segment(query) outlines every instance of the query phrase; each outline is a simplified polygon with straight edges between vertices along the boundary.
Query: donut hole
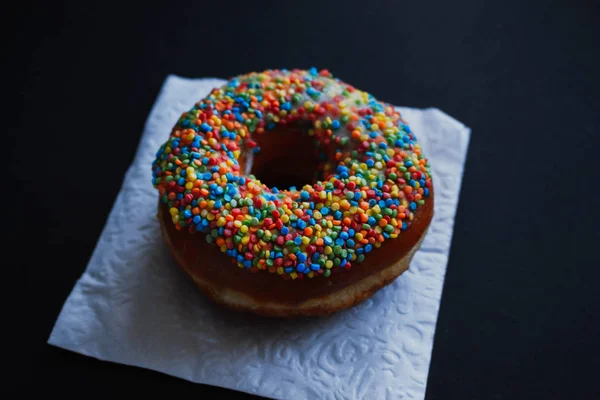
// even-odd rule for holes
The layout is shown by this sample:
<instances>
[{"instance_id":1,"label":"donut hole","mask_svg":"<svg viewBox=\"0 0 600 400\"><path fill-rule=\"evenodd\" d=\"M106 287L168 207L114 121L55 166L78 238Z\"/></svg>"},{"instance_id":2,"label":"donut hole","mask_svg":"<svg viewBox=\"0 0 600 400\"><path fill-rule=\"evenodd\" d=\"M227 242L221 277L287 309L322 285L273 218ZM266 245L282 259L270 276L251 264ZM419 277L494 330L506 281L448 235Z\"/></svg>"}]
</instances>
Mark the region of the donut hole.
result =
<instances>
[{"instance_id":1,"label":"donut hole","mask_svg":"<svg viewBox=\"0 0 600 400\"><path fill-rule=\"evenodd\" d=\"M280 190L287 190L291 187L301 188L305 185L311 185L321 178L321 169L324 156L318 146L318 142L306 133L306 129L301 124L294 124L290 126L279 126L256 137L256 141L260 149L252 158L252 165L249 172L270 188L276 188Z\"/></svg>"}]
</instances>

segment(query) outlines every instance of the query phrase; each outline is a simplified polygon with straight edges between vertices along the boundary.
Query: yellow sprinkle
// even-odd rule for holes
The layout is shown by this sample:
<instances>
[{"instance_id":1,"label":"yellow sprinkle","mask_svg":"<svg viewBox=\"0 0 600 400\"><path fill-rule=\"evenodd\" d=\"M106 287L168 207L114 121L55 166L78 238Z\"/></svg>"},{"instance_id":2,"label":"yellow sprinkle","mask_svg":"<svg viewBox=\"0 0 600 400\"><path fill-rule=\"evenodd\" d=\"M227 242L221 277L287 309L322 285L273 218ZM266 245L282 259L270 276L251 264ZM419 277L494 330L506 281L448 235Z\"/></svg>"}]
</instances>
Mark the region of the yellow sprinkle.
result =
<instances>
[{"instance_id":1,"label":"yellow sprinkle","mask_svg":"<svg viewBox=\"0 0 600 400\"><path fill-rule=\"evenodd\" d=\"M361 233L357 233L356 232L355 237L357 241L361 241L363 239L363 235Z\"/></svg>"},{"instance_id":2,"label":"yellow sprinkle","mask_svg":"<svg viewBox=\"0 0 600 400\"><path fill-rule=\"evenodd\" d=\"M234 226L238 228L240 228L242 226L242 222L238 220L235 220L234 222Z\"/></svg>"},{"instance_id":3,"label":"yellow sprinkle","mask_svg":"<svg viewBox=\"0 0 600 400\"><path fill-rule=\"evenodd\" d=\"M288 222L289 220L289 218L287 214L283 214L280 218L284 224Z\"/></svg>"},{"instance_id":4,"label":"yellow sprinkle","mask_svg":"<svg viewBox=\"0 0 600 400\"><path fill-rule=\"evenodd\" d=\"M322 214L318 211L315 211L313 214L313 218L316 220L320 219L322 218Z\"/></svg>"},{"instance_id":5,"label":"yellow sprinkle","mask_svg":"<svg viewBox=\"0 0 600 400\"><path fill-rule=\"evenodd\" d=\"M192 182L188 182L185 184L185 188L189 190L191 190L193 188L193 184Z\"/></svg>"},{"instance_id":6,"label":"yellow sprinkle","mask_svg":"<svg viewBox=\"0 0 600 400\"><path fill-rule=\"evenodd\" d=\"M214 214L210 213L209 212L206 216L207 220L211 221L215 219L215 218Z\"/></svg>"},{"instance_id":7,"label":"yellow sprinkle","mask_svg":"<svg viewBox=\"0 0 600 400\"><path fill-rule=\"evenodd\" d=\"M326 246L324 249L324 253L327 255L331 254L333 250L332 249L330 246Z\"/></svg>"},{"instance_id":8,"label":"yellow sprinkle","mask_svg":"<svg viewBox=\"0 0 600 400\"><path fill-rule=\"evenodd\" d=\"M277 273L280 275L282 275L284 271L283 267L277 267Z\"/></svg>"},{"instance_id":9,"label":"yellow sprinkle","mask_svg":"<svg viewBox=\"0 0 600 400\"><path fill-rule=\"evenodd\" d=\"M303 236L302 238L302 242L305 246L306 245L310 244L310 238L306 236Z\"/></svg>"},{"instance_id":10,"label":"yellow sprinkle","mask_svg":"<svg viewBox=\"0 0 600 400\"><path fill-rule=\"evenodd\" d=\"M248 232L248 227L246 225L242 225L240 228L240 230L243 234L244 233Z\"/></svg>"},{"instance_id":11,"label":"yellow sprinkle","mask_svg":"<svg viewBox=\"0 0 600 400\"><path fill-rule=\"evenodd\" d=\"M355 206L351 206L349 210L350 214L356 214L357 212L357 207Z\"/></svg>"},{"instance_id":12,"label":"yellow sprinkle","mask_svg":"<svg viewBox=\"0 0 600 400\"><path fill-rule=\"evenodd\" d=\"M265 258L269 258L270 256L270 252L271 251L267 250L265 252Z\"/></svg>"},{"instance_id":13,"label":"yellow sprinkle","mask_svg":"<svg viewBox=\"0 0 600 400\"><path fill-rule=\"evenodd\" d=\"M331 260L327 260L325 263L325 266L327 269L331 269L333 265L333 262Z\"/></svg>"},{"instance_id":14,"label":"yellow sprinkle","mask_svg":"<svg viewBox=\"0 0 600 400\"><path fill-rule=\"evenodd\" d=\"M290 277L294 280L296 279L298 275L297 274L296 272L292 272L291 274L290 272Z\"/></svg>"},{"instance_id":15,"label":"yellow sprinkle","mask_svg":"<svg viewBox=\"0 0 600 400\"><path fill-rule=\"evenodd\" d=\"M377 204L372 207L372 211L376 214L380 214L381 210L378 204Z\"/></svg>"},{"instance_id":16,"label":"yellow sprinkle","mask_svg":"<svg viewBox=\"0 0 600 400\"><path fill-rule=\"evenodd\" d=\"M249 241L250 237L248 236L244 236L241 241L243 245L247 245Z\"/></svg>"},{"instance_id":17,"label":"yellow sprinkle","mask_svg":"<svg viewBox=\"0 0 600 400\"><path fill-rule=\"evenodd\" d=\"M219 217L219 219L217 221L217 226L221 227L224 226L225 226L226 222L225 218L221 217Z\"/></svg>"},{"instance_id":18,"label":"yellow sprinkle","mask_svg":"<svg viewBox=\"0 0 600 400\"><path fill-rule=\"evenodd\" d=\"M313 278L315 276L314 271L310 271L307 276L310 278Z\"/></svg>"},{"instance_id":19,"label":"yellow sprinkle","mask_svg":"<svg viewBox=\"0 0 600 400\"><path fill-rule=\"evenodd\" d=\"M171 209L170 207L170 211L169 209L171 215L173 216L178 215L179 212L177 208L173 207Z\"/></svg>"}]
</instances>

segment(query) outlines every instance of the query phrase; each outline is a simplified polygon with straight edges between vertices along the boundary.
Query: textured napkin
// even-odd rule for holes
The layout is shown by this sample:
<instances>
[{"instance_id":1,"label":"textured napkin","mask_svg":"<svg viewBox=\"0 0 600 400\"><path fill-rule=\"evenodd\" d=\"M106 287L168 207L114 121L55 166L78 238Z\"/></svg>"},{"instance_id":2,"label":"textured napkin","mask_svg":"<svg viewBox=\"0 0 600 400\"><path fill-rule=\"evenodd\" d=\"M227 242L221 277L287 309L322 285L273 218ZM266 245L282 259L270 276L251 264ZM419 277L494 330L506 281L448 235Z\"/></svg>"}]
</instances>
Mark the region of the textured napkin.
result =
<instances>
[{"instance_id":1,"label":"textured napkin","mask_svg":"<svg viewBox=\"0 0 600 400\"><path fill-rule=\"evenodd\" d=\"M63 307L49 339L49 344L103 360L150 369L195 382L224 387L272 398L291 399L418 399L424 397L435 329L470 132L469 128L435 108L421 109L397 107L408 121L431 161L436 189L435 216L428 234L407 272L363 304L326 318L287 321L267 319L226 311L205 300L176 266L161 238L156 212L156 193L151 184L151 163L157 150L180 115L213 88L225 82L219 79L186 79L169 75L148 118L134 161L126 173L122 187L89 263Z\"/></svg>"}]
</instances>

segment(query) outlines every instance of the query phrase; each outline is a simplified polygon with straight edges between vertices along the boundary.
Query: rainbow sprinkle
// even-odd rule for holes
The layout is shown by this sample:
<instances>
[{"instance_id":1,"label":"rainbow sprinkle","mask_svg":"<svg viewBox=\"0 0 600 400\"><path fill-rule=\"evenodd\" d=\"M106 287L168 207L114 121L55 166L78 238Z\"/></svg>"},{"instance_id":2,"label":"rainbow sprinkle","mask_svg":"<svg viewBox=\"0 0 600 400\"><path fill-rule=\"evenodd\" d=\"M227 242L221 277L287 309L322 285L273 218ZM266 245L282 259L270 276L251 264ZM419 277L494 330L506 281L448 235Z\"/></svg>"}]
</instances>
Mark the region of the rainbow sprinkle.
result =
<instances>
[{"instance_id":1,"label":"rainbow sprinkle","mask_svg":"<svg viewBox=\"0 0 600 400\"><path fill-rule=\"evenodd\" d=\"M358 90L334 77L326 70L270 70L242 75L215 89L180 117L166 142L160 146L152 166L154 187L159 191L161 202L167 205L176 228L205 234L206 240L234 259L238 266L254 272L265 271L281 275L285 279L327 277L336 271L350 269L353 264L362 262L370 251L381 246L387 240L396 238L406 229L428 197L432 184L429 164L408 125L391 105L376 100L371 94ZM245 174L246 167L238 163L242 151L259 151L253 138L280 125L306 120L312 124L308 132L316 141L335 145L335 159L322 164L322 179L311 185L284 190L268 187L252 175Z\"/></svg>"}]
</instances>

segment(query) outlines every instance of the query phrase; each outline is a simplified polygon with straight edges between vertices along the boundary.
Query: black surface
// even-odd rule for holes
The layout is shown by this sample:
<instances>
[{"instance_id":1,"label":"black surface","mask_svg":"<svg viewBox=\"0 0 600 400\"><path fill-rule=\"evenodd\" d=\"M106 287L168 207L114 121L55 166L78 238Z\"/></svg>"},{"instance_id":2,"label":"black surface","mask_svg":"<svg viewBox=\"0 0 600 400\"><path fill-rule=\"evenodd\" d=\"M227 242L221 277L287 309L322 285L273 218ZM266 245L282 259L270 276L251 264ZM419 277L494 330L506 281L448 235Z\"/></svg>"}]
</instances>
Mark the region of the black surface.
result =
<instances>
[{"instance_id":1,"label":"black surface","mask_svg":"<svg viewBox=\"0 0 600 400\"><path fill-rule=\"evenodd\" d=\"M263 68L327 68L339 77L394 104L421 107L436 106L473 128L427 387L427 399L589 399L598 394L599 281L600 277L598 219L600 173L597 164L600 141L599 63L600 11L594 1L474 1L432 2L364 1L316 2L247 2L240 6L227 2L191 2L156 6L74 2L70 4L23 2L21 11L5 10L7 85L12 91L5 97L16 110L3 118L8 124L9 179L2 196L10 205L6 224L11 250L6 252L12 269L23 272L26 285L4 282L13 291L32 293L35 299L29 306L19 358L28 365L19 376L50 393L70 393L75 382L91 388L114 388L117 383L139 388L166 384L201 395L223 395L225 390L192 384L154 372L99 361L48 346L46 340L63 303L87 263L135 151L145 119L167 74L226 77Z\"/></svg>"}]
</instances>

